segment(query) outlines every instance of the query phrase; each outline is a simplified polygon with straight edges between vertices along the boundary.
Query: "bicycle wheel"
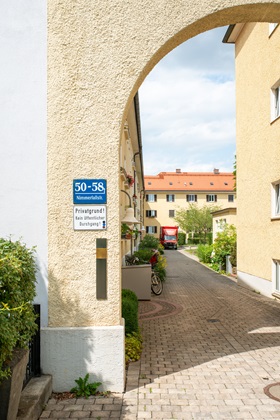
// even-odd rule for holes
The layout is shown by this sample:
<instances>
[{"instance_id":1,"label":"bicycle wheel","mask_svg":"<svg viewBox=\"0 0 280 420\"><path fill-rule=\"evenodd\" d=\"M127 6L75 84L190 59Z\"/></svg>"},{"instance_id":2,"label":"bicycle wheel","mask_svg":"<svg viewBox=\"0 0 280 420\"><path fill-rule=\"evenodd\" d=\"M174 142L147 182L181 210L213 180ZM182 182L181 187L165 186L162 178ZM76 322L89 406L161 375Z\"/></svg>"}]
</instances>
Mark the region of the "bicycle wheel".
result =
<instances>
[{"instance_id":1,"label":"bicycle wheel","mask_svg":"<svg viewBox=\"0 0 280 420\"><path fill-rule=\"evenodd\" d=\"M156 273L152 273L151 282L151 288L152 292L156 295L160 295L161 294L163 289L163 285L161 280Z\"/></svg>"}]
</instances>

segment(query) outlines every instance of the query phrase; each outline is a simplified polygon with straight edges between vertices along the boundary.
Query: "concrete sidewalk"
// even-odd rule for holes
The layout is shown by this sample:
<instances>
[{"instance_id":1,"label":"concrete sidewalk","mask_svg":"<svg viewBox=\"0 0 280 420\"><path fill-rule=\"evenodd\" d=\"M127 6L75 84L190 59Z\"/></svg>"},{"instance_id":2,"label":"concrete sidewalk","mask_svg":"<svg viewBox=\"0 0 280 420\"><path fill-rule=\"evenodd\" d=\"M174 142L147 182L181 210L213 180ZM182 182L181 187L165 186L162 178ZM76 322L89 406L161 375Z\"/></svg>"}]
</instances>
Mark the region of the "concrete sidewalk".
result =
<instances>
[{"instance_id":1,"label":"concrete sidewalk","mask_svg":"<svg viewBox=\"0 0 280 420\"><path fill-rule=\"evenodd\" d=\"M269 397L268 386L280 382L280 304L239 286L233 281L210 270L179 252L166 250L168 261L168 276L162 296L152 298L152 302L140 302L140 322L144 343L144 347L140 362L130 364L127 377L127 388L124 394L111 395L107 398L74 399L61 401L50 400L40 418L100 419L116 418L124 420L147 419L280 419L280 402Z\"/></svg>"}]
</instances>

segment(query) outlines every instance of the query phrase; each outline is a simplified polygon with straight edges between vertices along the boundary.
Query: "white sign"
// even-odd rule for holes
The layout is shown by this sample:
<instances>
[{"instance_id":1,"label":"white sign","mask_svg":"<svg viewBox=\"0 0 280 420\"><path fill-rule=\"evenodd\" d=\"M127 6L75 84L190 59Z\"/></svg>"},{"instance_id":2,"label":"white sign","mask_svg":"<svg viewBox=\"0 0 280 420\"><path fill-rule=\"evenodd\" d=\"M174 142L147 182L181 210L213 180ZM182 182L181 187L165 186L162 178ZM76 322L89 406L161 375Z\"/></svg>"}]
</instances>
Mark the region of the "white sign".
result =
<instances>
[{"instance_id":1,"label":"white sign","mask_svg":"<svg viewBox=\"0 0 280 420\"><path fill-rule=\"evenodd\" d=\"M74 230L105 230L107 226L106 219L106 205L92 205L90 206L82 205L80 206L74 206L73 210L73 214Z\"/></svg>"}]
</instances>

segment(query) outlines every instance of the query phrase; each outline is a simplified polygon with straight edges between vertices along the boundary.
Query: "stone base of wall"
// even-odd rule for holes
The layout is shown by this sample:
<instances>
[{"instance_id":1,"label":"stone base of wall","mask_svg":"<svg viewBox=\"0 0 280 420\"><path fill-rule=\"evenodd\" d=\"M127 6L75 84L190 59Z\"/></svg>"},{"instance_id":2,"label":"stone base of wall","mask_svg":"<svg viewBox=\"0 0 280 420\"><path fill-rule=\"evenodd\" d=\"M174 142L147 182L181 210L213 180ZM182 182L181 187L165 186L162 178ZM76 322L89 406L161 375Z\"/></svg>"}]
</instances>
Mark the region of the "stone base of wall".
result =
<instances>
[{"instance_id":1,"label":"stone base of wall","mask_svg":"<svg viewBox=\"0 0 280 420\"><path fill-rule=\"evenodd\" d=\"M272 298L272 282L265 279L239 271L237 273L237 283L241 286L249 288L255 291L260 293L265 296Z\"/></svg>"},{"instance_id":2,"label":"stone base of wall","mask_svg":"<svg viewBox=\"0 0 280 420\"><path fill-rule=\"evenodd\" d=\"M76 386L75 379L83 377L88 373L90 374L90 382L101 382L100 391L123 392L125 383L125 361L124 338L124 325L119 326L97 327L76 327L43 328L41 331L41 357L42 373L53 375L53 392L62 392L69 391L72 387Z\"/></svg>"}]
</instances>

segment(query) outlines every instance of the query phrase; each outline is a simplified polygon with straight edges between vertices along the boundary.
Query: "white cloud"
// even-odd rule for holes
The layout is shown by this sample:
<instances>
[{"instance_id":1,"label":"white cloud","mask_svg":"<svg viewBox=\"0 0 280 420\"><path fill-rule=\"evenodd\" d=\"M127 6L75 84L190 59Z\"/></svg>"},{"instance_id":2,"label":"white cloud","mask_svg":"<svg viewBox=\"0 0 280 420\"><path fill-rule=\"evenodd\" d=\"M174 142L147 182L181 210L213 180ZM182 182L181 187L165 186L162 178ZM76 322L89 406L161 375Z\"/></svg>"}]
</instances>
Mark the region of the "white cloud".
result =
<instances>
[{"instance_id":1,"label":"white cloud","mask_svg":"<svg viewBox=\"0 0 280 420\"><path fill-rule=\"evenodd\" d=\"M208 32L185 43L172 52L156 66L146 79L139 91L145 174L153 174L163 171L173 171L177 168L187 171L212 171L214 167L228 171L232 171L235 151L235 110L234 57L232 48L222 50L221 45L221 29ZM223 44L223 47L232 47ZM209 50L211 45L211 55Z\"/></svg>"}]
</instances>

